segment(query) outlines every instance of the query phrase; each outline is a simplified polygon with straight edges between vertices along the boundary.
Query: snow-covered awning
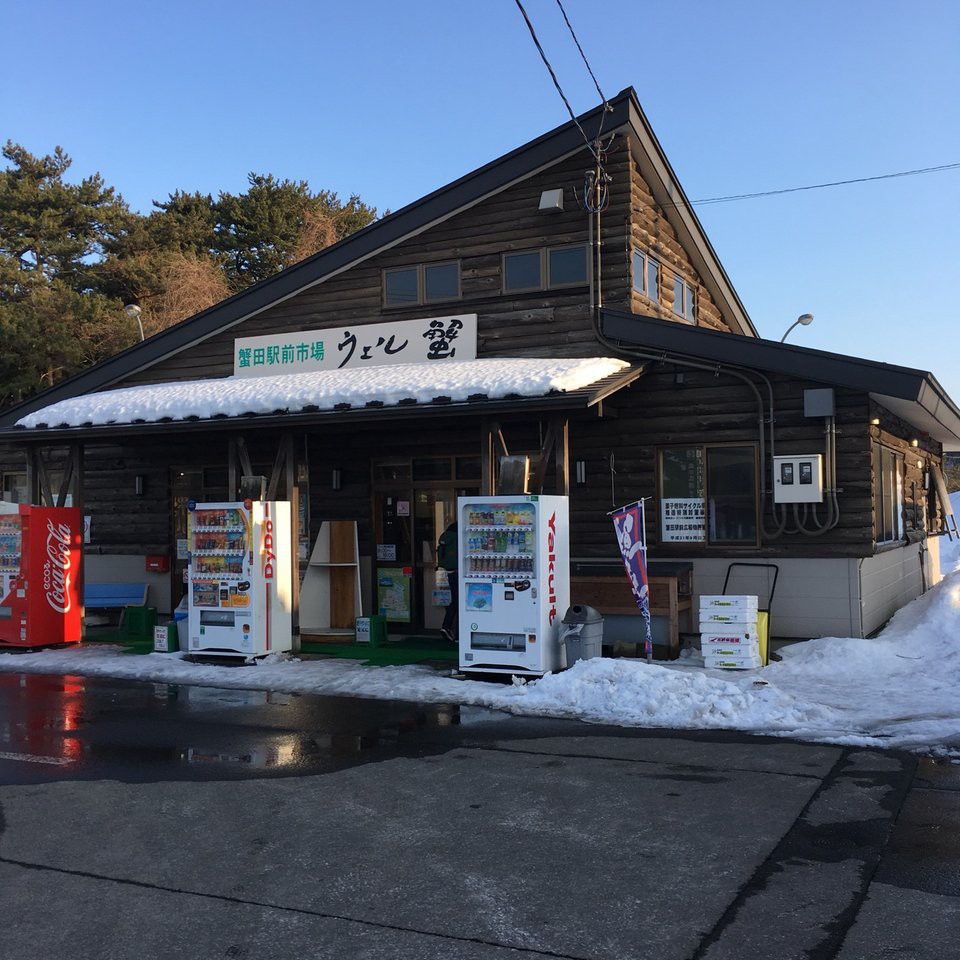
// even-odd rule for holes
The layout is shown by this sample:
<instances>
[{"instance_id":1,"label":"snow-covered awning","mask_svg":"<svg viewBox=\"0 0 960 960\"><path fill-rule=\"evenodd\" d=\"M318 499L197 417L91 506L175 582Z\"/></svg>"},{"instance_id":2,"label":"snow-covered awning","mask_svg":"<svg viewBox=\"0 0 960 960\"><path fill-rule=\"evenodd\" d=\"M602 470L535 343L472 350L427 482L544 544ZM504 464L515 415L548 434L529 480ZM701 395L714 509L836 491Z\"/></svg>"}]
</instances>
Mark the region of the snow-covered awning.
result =
<instances>
[{"instance_id":1,"label":"snow-covered awning","mask_svg":"<svg viewBox=\"0 0 960 960\"><path fill-rule=\"evenodd\" d=\"M412 406L547 397L582 391L607 380L616 379L618 388L641 371L622 360L610 358L569 359L497 358L457 362L446 361L270 376L179 381L110 390L63 400L31 413L17 421L16 428L52 430L234 418Z\"/></svg>"}]
</instances>

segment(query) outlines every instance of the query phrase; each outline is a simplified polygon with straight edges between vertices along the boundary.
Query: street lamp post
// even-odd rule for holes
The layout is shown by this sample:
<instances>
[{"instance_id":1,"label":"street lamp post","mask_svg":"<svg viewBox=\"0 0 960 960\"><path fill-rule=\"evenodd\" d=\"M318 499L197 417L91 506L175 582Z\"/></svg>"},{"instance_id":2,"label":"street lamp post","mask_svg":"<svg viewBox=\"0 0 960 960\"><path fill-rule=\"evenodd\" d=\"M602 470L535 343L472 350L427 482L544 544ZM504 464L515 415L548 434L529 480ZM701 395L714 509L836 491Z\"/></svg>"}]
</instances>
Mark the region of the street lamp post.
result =
<instances>
[{"instance_id":1,"label":"street lamp post","mask_svg":"<svg viewBox=\"0 0 960 960\"><path fill-rule=\"evenodd\" d=\"M800 325L806 326L812 323L814 318L812 314L806 313L807 314L800 315L796 321L789 327L779 341L783 343L792 330L797 326Z\"/></svg>"},{"instance_id":2,"label":"street lamp post","mask_svg":"<svg viewBox=\"0 0 960 960\"><path fill-rule=\"evenodd\" d=\"M127 316L137 320L141 342L145 340L144 332L141 320L141 309L139 305L131 303L124 306L124 311Z\"/></svg>"}]
</instances>

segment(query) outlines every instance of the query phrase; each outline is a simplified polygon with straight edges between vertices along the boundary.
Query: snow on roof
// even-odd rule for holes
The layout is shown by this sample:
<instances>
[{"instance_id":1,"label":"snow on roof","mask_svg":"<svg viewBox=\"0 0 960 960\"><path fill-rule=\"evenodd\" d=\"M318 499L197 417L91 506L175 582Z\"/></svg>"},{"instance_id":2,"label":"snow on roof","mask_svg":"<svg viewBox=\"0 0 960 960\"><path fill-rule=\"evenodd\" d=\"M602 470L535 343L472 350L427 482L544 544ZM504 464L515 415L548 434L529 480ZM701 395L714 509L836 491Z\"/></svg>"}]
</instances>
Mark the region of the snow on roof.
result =
<instances>
[{"instance_id":1,"label":"snow on roof","mask_svg":"<svg viewBox=\"0 0 960 960\"><path fill-rule=\"evenodd\" d=\"M480 394L496 400L513 395L532 397L581 389L630 366L626 361L610 358L568 359L499 358L456 362L447 361L323 371L252 378L227 378L183 381L109 390L63 400L26 415L16 423L20 427L104 425L116 423L153 422L167 418L174 420L302 411L306 408L328 410L342 404L361 407L375 400L387 406L410 400L425 404L440 396L455 402Z\"/></svg>"}]
</instances>

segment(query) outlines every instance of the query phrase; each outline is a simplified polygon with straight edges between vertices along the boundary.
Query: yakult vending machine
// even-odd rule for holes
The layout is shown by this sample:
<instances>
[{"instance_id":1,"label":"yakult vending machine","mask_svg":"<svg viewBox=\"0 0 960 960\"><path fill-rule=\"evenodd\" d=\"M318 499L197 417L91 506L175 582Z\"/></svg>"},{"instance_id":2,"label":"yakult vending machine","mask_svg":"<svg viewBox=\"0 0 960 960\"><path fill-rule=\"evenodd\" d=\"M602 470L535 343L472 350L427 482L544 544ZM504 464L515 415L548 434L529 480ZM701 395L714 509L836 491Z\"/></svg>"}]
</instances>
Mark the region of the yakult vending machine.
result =
<instances>
[{"instance_id":1,"label":"yakult vending machine","mask_svg":"<svg viewBox=\"0 0 960 960\"><path fill-rule=\"evenodd\" d=\"M291 511L289 502L248 501L240 502L190 504L188 511L189 584L188 593L189 653L226 657L255 656L292 650L291 595Z\"/></svg>"},{"instance_id":2,"label":"yakult vending machine","mask_svg":"<svg viewBox=\"0 0 960 960\"><path fill-rule=\"evenodd\" d=\"M82 519L78 508L53 508L0 502L0 645L27 647L81 641L81 601L77 591L82 549Z\"/></svg>"},{"instance_id":3,"label":"yakult vending machine","mask_svg":"<svg viewBox=\"0 0 960 960\"><path fill-rule=\"evenodd\" d=\"M462 497L458 499L459 563L459 667L465 671L540 675L562 668L563 662L558 640L560 625L569 603L568 501L567 497L522 495L495 497Z\"/></svg>"}]
</instances>

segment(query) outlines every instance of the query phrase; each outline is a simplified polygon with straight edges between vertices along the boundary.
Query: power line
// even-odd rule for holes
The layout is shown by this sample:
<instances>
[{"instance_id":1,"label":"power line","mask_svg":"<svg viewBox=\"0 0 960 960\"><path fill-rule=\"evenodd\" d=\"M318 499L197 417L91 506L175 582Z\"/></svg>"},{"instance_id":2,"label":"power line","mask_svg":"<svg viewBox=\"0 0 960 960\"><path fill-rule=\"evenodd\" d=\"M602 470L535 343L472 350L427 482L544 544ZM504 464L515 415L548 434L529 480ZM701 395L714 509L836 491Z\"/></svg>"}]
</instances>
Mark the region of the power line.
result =
<instances>
[{"instance_id":1,"label":"power line","mask_svg":"<svg viewBox=\"0 0 960 960\"><path fill-rule=\"evenodd\" d=\"M576 117L560 85L556 75L548 59L538 38L534 27L521 1L515 0L516 4L521 12L534 43L543 61L549 72L555 86L568 111L571 118L583 137L588 148L599 164L601 162L598 149L591 142Z\"/></svg>"},{"instance_id":2,"label":"power line","mask_svg":"<svg viewBox=\"0 0 960 960\"><path fill-rule=\"evenodd\" d=\"M689 205L702 205L720 203L785 194L795 192L807 191L831 187L939 172L960 168L960 162L942 165L916 169L875 176L858 178L759 192L707 198L689 201ZM685 205L678 203L669 203L664 206L680 206Z\"/></svg>"},{"instance_id":3,"label":"power line","mask_svg":"<svg viewBox=\"0 0 960 960\"><path fill-rule=\"evenodd\" d=\"M603 93L589 63L581 45L575 33L561 1L562 0L556 0L570 33L579 51L581 56L606 110L610 109L607 99Z\"/></svg>"}]
</instances>

